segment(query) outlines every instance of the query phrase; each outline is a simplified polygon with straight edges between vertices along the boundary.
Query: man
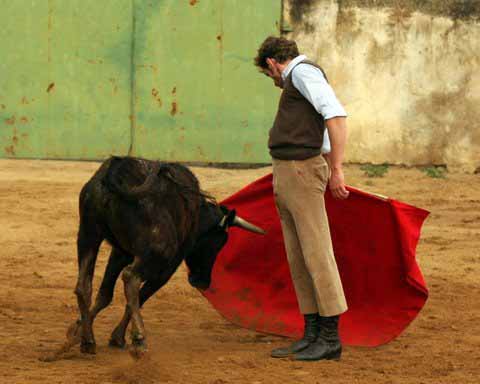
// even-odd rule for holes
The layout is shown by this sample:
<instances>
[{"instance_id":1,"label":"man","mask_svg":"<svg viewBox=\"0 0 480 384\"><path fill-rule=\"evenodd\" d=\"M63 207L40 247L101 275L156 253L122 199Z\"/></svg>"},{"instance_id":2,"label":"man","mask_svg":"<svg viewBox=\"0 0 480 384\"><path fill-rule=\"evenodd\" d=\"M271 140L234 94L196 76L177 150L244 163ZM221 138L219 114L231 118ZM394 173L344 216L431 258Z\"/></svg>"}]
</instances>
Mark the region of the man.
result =
<instances>
[{"instance_id":1,"label":"man","mask_svg":"<svg viewBox=\"0 0 480 384\"><path fill-rule=\"evenodd\" d=\"M338 333L338 315L348 310L333 251L324 201L324 194L327 184L336 199L345 199L349 195L345 187L342 166L346 136L346 113L338 101L321 68L299 53L295 42L284 38L268 37L259 48L254 64L265 74L273 79L275 85L283 89L274 123L269 135L269 147L272 158L275 201L281 221L287 256L299 306L305 322L304 338L284 348L278 348L271 352L271 357L284 357L291 356L296 360L340 359L342 348ZM327 141L330 137L331 153L322 155L322 143L324 153L329 151ZM328 131L326 136L325 125Z\"/></svg>"}]
</instances>

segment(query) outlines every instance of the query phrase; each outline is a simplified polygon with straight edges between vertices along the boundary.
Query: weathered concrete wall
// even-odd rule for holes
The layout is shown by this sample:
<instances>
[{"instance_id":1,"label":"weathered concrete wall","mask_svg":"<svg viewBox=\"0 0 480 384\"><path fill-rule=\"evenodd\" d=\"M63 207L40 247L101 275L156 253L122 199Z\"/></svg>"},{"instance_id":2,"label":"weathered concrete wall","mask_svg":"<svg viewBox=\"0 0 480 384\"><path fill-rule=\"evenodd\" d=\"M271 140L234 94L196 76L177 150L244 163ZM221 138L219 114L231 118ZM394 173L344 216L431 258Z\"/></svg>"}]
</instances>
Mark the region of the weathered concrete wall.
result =
<instances>
[{"instance_id":1,"label":"weathered concrete wall","mask_svg":"<svg viewBox=\"0 0 480 384\"><path fill-rule=\"evenodd\" d=\"M393 163L410 165L431 164L445 164L451 169L472 172L480 168L480 0L409 1L339 0L285 0L284 18L294 29L289 36L297 41L300 49L324 67L339 97L345 105L349 114L349 141L346 159L351 162Z\"/></svg>"}]
</instances>

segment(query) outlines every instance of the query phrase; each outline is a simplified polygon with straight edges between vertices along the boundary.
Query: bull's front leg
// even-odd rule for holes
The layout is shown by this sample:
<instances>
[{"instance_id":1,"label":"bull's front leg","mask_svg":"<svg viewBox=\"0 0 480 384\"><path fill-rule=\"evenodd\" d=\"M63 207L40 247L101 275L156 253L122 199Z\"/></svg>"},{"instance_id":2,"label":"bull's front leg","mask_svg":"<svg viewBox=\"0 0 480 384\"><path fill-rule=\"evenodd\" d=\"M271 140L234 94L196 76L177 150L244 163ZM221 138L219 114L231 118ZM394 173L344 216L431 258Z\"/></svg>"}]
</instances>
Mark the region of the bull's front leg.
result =
<instances>
[{"instance_id":1,"label":"bull's front leg","mask_svg":"<svg viewBox=\"0 0 480 384\"><path fill-rule=\"evenodd\" d=\"M157 279L153 280L149 280L144 283L140 290L139 296L140 302L140 307L156 292L164 285L168 282L177 267L174 265L160 274L160 275ZM130 321L131 317L130 311L128 305L127 305L125 309L123 317L119 324L115 328L111 335L110 342L110 346L115 347L123 348L125 345L125 336L128 325Z\"/></svg>"},{"instance_id":2,"label":"bull's front leg","mask_svg":"<svg viewBox=\"0 0 480 384\"><path fill-rule=\"evenodd\" d=\"M139 358L146 352L145 331L142 317L140 311L140 305L139 294L141 285L143 280L139 271L142 261L138 258L136 258L132 264L125 268L122 274L122 278L124 282L124 289L127 302L127 308L129 313L130 313L132 325L131 330L131 336L132 346L131 353L134 357Z\"/></svg>"},{"instance_id":3,"label":"bull's front leg","mask_svg":"<svg viewBox=\"0 0 480 384\"><path fill-rule=\"evenodd\" d=\"M109 344L112 347L120 348L124 348L125 344L126 344L125 340L125 336L127 328L131 318L128 305L125 308L124 314L119 324L115 328L111 335L110 339Z\"/></svg>"}]
</instances>

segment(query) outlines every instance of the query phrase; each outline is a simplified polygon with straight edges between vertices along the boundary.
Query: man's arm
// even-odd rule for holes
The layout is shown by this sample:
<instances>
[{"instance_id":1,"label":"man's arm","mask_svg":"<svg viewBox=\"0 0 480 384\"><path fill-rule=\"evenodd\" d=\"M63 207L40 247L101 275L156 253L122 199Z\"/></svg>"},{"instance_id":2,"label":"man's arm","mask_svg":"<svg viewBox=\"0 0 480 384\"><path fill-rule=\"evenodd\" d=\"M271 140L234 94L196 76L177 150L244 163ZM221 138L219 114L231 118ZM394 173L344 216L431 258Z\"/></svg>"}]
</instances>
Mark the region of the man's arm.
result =
<instances>
[{"instance_id":1,"label":"man's arm","mask_svg":"<svg viewBox=\"0 0 480 384\"><path fill-rule=\"evenodd\" d=\"M331 174L329 182L329 186L333 196L338 199L345 199L349 194L345 187L342 165L346 141L346 113L336 97L333 90L326 80L322 72L317 68L307 64L300 64L293 69L292 78L293 84L299 91L314 107L324 117L330 140L331 149L330 154L326 157L331 169Z\"/></svg>"},{"instance_id":2,"label":"man's arm","mask_svg":"<svg viewBox=\"0 0 480 384\"><path fill-rule=\"evenodd\" d=\"M331 170L331 174L329 182L329 187L334 197L338 199L344 199L348 197L349 193L345 187L344 176L342 167L346 140L346 117L335 117L325 121L330 138L331 146L331 151L328 157Z\"/></svg>"}]
</instances>

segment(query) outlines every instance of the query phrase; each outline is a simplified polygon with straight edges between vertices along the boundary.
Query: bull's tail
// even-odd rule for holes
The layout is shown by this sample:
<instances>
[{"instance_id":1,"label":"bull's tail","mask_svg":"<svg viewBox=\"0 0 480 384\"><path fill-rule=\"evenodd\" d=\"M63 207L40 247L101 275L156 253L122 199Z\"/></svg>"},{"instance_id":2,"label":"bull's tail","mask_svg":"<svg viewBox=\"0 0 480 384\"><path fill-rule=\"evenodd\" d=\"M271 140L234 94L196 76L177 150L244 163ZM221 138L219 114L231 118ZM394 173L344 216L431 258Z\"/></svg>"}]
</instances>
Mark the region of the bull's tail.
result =
<instances>
[{"instance_id":1,"label":"bull's tail","mask_svg":"<svg viewBox=\"0 0 480 384\"><path fill-rule=\"evenodd\" d=\"M111 157L110 164L103 181L105 186L112 192L119 195L123 198L130 201L137 201L149 195L157 184L159 173L162 167L161 163L151 163L150 167L134 158L124 157Z\"/></svg>"},{"instance_id":2,"label":"bull's tail","mask_svg":"<svg viewBox=\"0 0 480 384\"><path fill-rule=\"evenodd\" d=\"M129 201L137 201L151 195L159 196L166 192L169 188L167 184L159 182L160 177L171 186L176 187L176 192L184 196L197 196L208 200L216 204L215 198L199 188L198 181L188 168L173 164L156 162L145 162L140 159L128 157L111 157L109 166L103 181L104 185L112 192ZM178 171L179 167L188 173L194 181L192 184L178 181L175 175Z\"/></svg>"}]
</instances>

